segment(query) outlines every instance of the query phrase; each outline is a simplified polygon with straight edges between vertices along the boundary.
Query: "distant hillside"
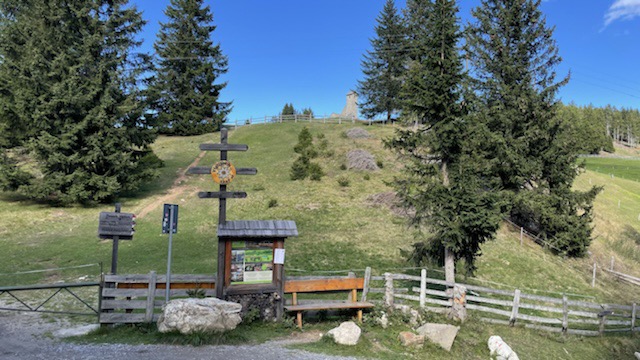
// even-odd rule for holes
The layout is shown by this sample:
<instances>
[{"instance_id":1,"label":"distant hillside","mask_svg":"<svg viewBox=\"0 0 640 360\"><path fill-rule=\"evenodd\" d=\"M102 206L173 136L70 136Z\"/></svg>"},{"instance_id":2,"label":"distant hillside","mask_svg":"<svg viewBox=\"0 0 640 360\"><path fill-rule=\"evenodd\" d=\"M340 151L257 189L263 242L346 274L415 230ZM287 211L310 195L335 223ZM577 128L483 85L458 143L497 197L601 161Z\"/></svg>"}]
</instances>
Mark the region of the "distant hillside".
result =
<instances>
[{"instance_id":1,"label":"distant hillside","mask_svg":"<svg viewBox=\"0 0 640 360\"><path fill-rule=\"evenodd\" d=\"M403 167L391 153L382 147L382 139L393 135L393 126L342 125L286 123L246 126L230 132L230 143L249 144L249 152L231 152L229 158L237 167L257 167L259 172L257 176L238 176L229 189L247 191L248 198L228 200L228 219L286 219L296 221L301 236L287 240L287 273L291 275L314 274L363 269L370 265L377 274L390 269L411 268L401 253L410 250L413 241L413 230L407 227L406 220L388 207L389 184ZM560 293L564 292L596 297L599 301L628 302L640 299L640 289L619 282L598 270L597 287L591 288L592 265L608 266L611 256L615 257L616 269L640 276L638 268L640 239L640 183L588 171L578 179L576 187L585 188L590 184L605 184L605 190L596 202L596 239L591 248L592 257L583 259L565 259L553 255L528 239L520 247L519 230L503 226L497 240L484 245L476 278L467 281L504 284L495 286L518 287ZM162 176L137 194L122 199L123 211L140 214L134 241L120 243L119 273L145 273L151 270L165 272L167 240L160 227L162 203L180 204L179 232L174 239L173 272L178 273L210 273L215 271L217 200L197 198L196 192L217 190L217 186L208 175L179 176L200 156L199 143L220 141L218 133L194 137L160 137L153 149L166 163ZM93 208L49 208L21 201L11 194L3 194L0 201L0 246L11 260L0 262L0 273L103 262L108 270L112 245L95 237L99 211L111 211L112 205ZM307 125L315 138L323 133L328 142L328 151L316 159L327 175L320 181L290 181L289 172L296 155L293 150L299 131ZM346 170L346 153L360 148L371 153L382 168L374 172ZM0 282L44 281L62 276L78 276L86 274L85 268L49 275L44 279L38 275L0 278ZM349 139L345 132L354 127L360 127L370 133L371 138ZM217 159L218 153L210 152L198 161L200 166L211 166Z\"/></svg>"}]
</instances>

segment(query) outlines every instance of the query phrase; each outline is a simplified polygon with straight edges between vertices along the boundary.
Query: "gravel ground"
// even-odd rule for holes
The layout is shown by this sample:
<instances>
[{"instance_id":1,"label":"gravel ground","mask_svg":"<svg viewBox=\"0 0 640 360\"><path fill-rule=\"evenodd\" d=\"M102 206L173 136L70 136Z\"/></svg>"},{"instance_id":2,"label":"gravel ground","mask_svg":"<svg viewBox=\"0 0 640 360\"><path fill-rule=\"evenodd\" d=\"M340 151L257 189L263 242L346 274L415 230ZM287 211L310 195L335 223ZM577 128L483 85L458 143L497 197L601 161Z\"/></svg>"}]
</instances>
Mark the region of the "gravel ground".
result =
<instances>
[{"instance_id":1,"label":"gravel ground","mask_svg":"<svg viewBox=\"0 0 640 360\"><path fill-rule=\"evenodd\" d=\"M236 359L259 360L304 359L312 360L329 359L352 359L354 358L338 357L286 349L285 346L296 340L286 340L274 341L259 345L235 346L204 346L200 347L157 345L132 345L114 344L82 345L65 342L46 336L60 329L79 326L84 324L70 324L66 322L63 316L54 318L43 318L40 314L0 311L0 359L5 360L43 359L50 360L111 360L138 359L142 360L187 359Z\"/></svg>"}]
</instances>

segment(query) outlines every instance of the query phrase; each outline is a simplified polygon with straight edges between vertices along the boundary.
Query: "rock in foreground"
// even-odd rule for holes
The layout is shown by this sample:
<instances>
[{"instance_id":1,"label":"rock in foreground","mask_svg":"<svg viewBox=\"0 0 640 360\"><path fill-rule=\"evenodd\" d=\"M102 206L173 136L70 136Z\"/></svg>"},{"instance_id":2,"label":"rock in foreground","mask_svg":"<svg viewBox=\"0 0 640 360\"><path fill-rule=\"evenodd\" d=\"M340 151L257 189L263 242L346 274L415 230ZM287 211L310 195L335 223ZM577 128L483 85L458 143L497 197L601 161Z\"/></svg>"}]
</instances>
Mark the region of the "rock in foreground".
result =
<instances>
[{"instance_id":1,"label":"rock in foreground","mask_svg":"<svg viewBox=\"0 0 640 360\"><path fill-rule=\"evenodd\" d=\"M437 344L447 351L450 351L458 331L461 327L447 324L427 323L420 327L416 330L418 334L423 335L432 342Z\"/></svg>"},{"instance_id":2,"label":"rock in foreground","mask_svg":"<svg viewBox=\"0 0 640 360\"><path fill-rule=\"evenodd\" d=\"M180 299L171 301L163 308L163 312L158 320L158 330L164 333L174 331L178 331L183 334L190 334L196 332L223 332L235 329L237 325L241 322L240 312L243 307L239 304L225 301L215 298L206 298L202 299L192 298Z\"/></svg>"},{"instance_id":3,"label":"rock in foreground","mask_svg":"<svg viewBox=\"0 0 640 360\"><path fill-rule=\"evenodd\" d=\"M337 344L344 345L349 345L351 346L356 345L359 340L361 333L361 329L352 321L342 323L337 327L327 332L327 336L331 336Z\"/></svg>"}]
</instances>

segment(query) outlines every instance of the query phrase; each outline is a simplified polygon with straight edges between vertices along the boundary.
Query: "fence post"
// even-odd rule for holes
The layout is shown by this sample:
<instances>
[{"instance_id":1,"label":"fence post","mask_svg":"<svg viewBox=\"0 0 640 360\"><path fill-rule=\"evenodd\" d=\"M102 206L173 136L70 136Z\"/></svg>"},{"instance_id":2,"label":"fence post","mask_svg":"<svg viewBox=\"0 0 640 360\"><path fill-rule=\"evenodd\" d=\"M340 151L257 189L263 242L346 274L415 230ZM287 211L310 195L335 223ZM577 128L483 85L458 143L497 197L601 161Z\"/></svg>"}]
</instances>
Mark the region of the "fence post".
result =
<instances>
[{"instance_id":1,"label":"fence post","mask_svg":"<svg viewBox=\"0 0 640 360\"><path fill-rule=\"evenodd\" d=\"M592 287L595 287L596 275L597 264L598 263L594 262L593 267L592 283Z\"/></svg>"},{"instance_id":2,"label":"fence post","mask_svg":"<svg viewBox=\"0 0 640 360\"><path fill-rule=\"evenodd\" d=\"M145 322L149 323L153 321L154 305L155 296L156 290L156 286L157 276L155 271L151 271L149 274L149 278L147 298L145 317Z\"/></svg>"},{"instance_id":3,"label":"fence post","mask_svg":"<svg viewBox=\"0 0 640 360\"><path fill-rule=\"evenodd\" d=\"M338 119L338 123L341 124L341 122L342 118L340 116Z\"/></svg>"},{"instance_id":4,"label":"fence post","mask_svg":"<svg viewBox=\"0 0 640 360\"><path fill-rule=\"evenodd\" d=\"M614 269L614 264L615 260L613 256L611 256L610 270L613 271Z\"/></svg>"},{"instance_id":5,"label":"fence post","mask_svg":"<svg viewBox=\"0 0 640 360\"><path fill-rule=\"evenodd\" d=\"M421 282L419 300L420 298L420 307L422 308L425 306L426 302L426 294L427 280L426 282L427 276L427 270L422 268L421 273Z\"/></svg>"},{"instance_id":6,"label":"fence post","mask_svg":"<svg viewBox=\"0 0 640 360\"><path fill-rule=\"evenodd\" d=\"M563 311L562 330L563 334L566 334L568 329L568 301L567 296L563 294L563 299L562 297L563 305Z\"/></svg>"},{"instance_id":7,"label":"fence post","mask_svg":"<svg viewBox=\"0 0 640 360\"><path fill-rule=\"evenodd\" d=\"M385 280L385 291L384 302L385 306L391 310L393 309L394 303L394 291L393 278L391 273L386 273L384 274Z\"/></svg>"},{"instance_id":8,"label":"fence post","mask_svg":"<svg viewBox=\"0 0 640 360\"><path fill-rule=\"evenodd\" d=\"M294 123L297 123L297 114L294 114Z\"/></svg>"},{"instance_id":9,"label":"fence post","mask_svg":"<svg viewBox=\"0 0 640 360\"><path fill-rule=\"evenodd\" d=\"M365 271L364 280L363 290L362 292L361 301L364 302L367 300L368 290L369 292L371 273L371 269L370 267L366 267Z\"/></svg>"},{"instance_id":10,"label":"fence post","mask_svg":"<svg viewBox=\"0 0 640 360\"><path fill-rule=\"evenodd\" d=\"M637 314L637 308L636 303L633 303L632 308L631 325L631 329L632 335L635 330L635 326Z\"/></svg>"},{"instance_id":11,"label":"fence post","mask_svg":"<svg viewBox=\"0 0 640 360\"><path fill-rule=\"evenodd\" d=\"M515 324L519 310L519 304L521 291L518 289L516 289L514 295L513 301L512 312L509 321L510 325L512 326Z\"/></svg>"},{"instance_id":12,"label":"fence post","mask_svg":"<svg viewBox=\"0 0 640 360\"><path fill-rule=\"evenodd\" d=\"M520 246L524 245L523 244L523 235L524 231L522 226L521 228L520 235Z\"/></svg>"}]
</instances>

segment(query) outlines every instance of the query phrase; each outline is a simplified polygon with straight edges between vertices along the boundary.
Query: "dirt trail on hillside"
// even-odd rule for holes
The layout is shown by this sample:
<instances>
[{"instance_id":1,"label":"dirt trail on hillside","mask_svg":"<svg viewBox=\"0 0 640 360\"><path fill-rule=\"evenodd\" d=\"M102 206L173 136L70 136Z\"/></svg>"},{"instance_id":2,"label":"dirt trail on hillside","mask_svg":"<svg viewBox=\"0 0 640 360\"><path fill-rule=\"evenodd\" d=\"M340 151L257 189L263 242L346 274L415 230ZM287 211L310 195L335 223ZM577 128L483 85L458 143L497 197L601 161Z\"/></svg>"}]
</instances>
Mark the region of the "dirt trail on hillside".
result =
<instances>
[{"instance_id":1,"label":"dirt trail on hillside","mask_svg":"<svg viewBox=\"0 0 640 360\"><path fill-rule=\"evenodd\" d=\"M165 203L168 203L177 198L181 194L186 191L190 189L188 186L181 184L186 180L188 168L198 166L201 159L206 155L206 151L202 151L188 167L184 169L178 178L174 182L169 190L167 194L163 195L155 200L151 203L145 206L136 214L137 218L142 218L152 211L161 206ZM196 190L191 189L192 192L195 192Z\"/></svg>"}]
</instances>

